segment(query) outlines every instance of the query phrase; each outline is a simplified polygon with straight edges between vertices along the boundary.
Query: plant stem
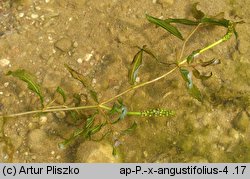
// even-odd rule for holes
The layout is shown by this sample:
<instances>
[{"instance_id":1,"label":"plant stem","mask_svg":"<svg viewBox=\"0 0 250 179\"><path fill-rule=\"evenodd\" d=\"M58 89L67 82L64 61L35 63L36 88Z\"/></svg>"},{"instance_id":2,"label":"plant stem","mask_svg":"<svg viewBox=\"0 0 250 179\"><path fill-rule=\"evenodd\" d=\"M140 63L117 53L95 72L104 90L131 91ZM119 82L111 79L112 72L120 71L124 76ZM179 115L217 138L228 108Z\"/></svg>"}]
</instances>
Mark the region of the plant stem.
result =
<instances>
[{"instance_id":1,"label":"plant stem","mask_svg":"<svg viewBox=\"0 0 250 179\"><path fill-rule=\"evenodd\" d=\"M152 80L142 83L139 84L131 87L131 88L128 89L113 97L109 99L104 101L105 102L100 103L100 105L102 105L111 102L109 101L114 101L112 100L116 99L125 94L138 88L148 85L157 81L167 76L176 70L179 67L176 67L174 68L161 76L158 77Z\"/></svg>"},{"instance_id":2,"label":"plant stem","mask_svg":"<svg viewBox=\"0 0 250 179\"><path fill-rule=\"evenodd\" d=\"M80 110L87 109L101 108L109 111L112 109L104 104L108 103L120 97L129 92L144 86L151 84L164 78L175 71L177 69L182 65L186 63L187 61L187 57L186 57L180 62L179 62L177 67L175 67L166 73L154 79L131 87L115 96L104 101L97 105L81 106L77 107L57 106L52 106L45 109L30 111L23 112L4 116L0 116L0 118L7 118L20 116L32 114L41 113L53 112L64 111ZM231 37L233 29L232 30L233 26L232 25L228 28L228 32L219 40L201 49L196 55L198 55L210 49L223 42L227 41ZM200 24L189 34L189 35L184 42L181 52L179 61L182 58L186 44L187 42L198 28ZM141 115L141 112L132 112L132 111L127 113L127 115Z\"/></svg>"},{"instance_id":3,"label":"plant stem","mask_svg":"<svg viewBox=\"0 0 250 179\"><path fill-rule=\"evenodd\" d=\"M84 106L74 107L60 108L48 109L42 110L44 109L38 110L28 111L20 113L12 114L4 116L2 117L7 118L20 116L32 114L43 113L51 112L66 111L78 110L83 109L89 109L98 108L98 105L91 105L89 106Z\"/></svg>"},{"instance_id":4,"label":"plant stem","mask_svg":"<svg viewBox=\"0 0 250 179\"><path fill-rule=\"evenodd\" d=\"M191 32L185 40L182 46L182 47L179 59L180 61L182 59L184 51L186 44L192 36L197 30L200 26L202 24L198 24Z\"/></svg>"}]
</instances>

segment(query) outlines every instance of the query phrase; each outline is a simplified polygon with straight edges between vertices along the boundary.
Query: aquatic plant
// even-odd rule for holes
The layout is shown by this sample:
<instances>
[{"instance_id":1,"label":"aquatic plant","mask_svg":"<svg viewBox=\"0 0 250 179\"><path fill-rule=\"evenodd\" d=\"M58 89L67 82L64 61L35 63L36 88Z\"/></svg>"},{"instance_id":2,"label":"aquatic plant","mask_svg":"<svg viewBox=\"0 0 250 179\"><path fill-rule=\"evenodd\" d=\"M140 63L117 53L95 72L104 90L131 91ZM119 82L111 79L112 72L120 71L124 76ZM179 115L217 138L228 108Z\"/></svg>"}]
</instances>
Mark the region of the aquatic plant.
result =
<instances>
[{"instance_id":1,"label":"aquatic plant","mask_svg":"<svg viewBox=\"0 0 250 179\"><path fill-rule=\"evenodd\" d=\"M201 61L197 61L197 57L201 54L210 49L230 39L233 33L237 39L237 33L235 29L235 25L240 22L235 22L222 18L211 17L207 16L201 11L196 8L197 3L193 5L192 12L195 20L191 20L183 18L179 19L170 18L166 19L159 19L150 15L146 15L147 20L151 23L166 30L166 31L184 42L183 44L178 57L174 63L162 63L151 50L145 45L138 47L139 51L135 54L128 72L128 81L132 86L124 91L103 101L99 101L98 94L92 86L90 80L65 63L65 67L74 79L78 80L86 89L90 98L92 99L92 105L82 105L80 97L78 94L74 94L70 97L76 101L73 106L68 102L69 94L63 90L63 88L58 86L55 92L59 94L62 99L62 104L58 105L54 105L56 98L45 104L43 91L41 87L30 73L23 69L18 69L14 71L10 71L6 74L18 78L26 83L27 83L29 89L39 97L41 105L41 109L22 112L14 114L6 114L0 117L3 121L10 118L26 115L51 113L63 111L68 112L73 120L82 124L80 128L75 131L71 136L63 141L59 145L60 148L64 148L79 138L94 140L100 141L107 136L112 136L113 148L113 154L116 155L119 144L119 138L134 131L138 125L134 120L128 128L117 132L113 126L123 120L128 116L147 117L170 117L175 115L175 111L170 109L156 108L158 109L146 109L142 111L130 111L128 106L123 103L122 96L141 87L149 85L167 77L175 72L179 73L185 83L185 87L189 95L200 102L203 102L203 96L200 90L195 84L194 77L200 80L206 80L212 77L212 72L205 74L201 73L198 69L198 67L205 67L219 64L220 60L215 58L211 60ZM187 56L183 57L187 42L188 42L193 34L202 26L221 26L226 28L227 30L226 34L218 40L205 47L194 49L192 53ZM173 66L173 68L160 76L148 81L140 83L136 83L136 78L140 75L139 70L143 63L143 57L145 53L155 59L157 63L161 63L163 65ZM187 37L184 37L177 27L172 24L178 24L190 26L193 26L194 28ZM86 116L84 111L89 110L91 114ZM102 130L101 136L96 137L96 134ZM102 119L98 118L96 117L101 115Z\"/></svg>"}]
</instances>

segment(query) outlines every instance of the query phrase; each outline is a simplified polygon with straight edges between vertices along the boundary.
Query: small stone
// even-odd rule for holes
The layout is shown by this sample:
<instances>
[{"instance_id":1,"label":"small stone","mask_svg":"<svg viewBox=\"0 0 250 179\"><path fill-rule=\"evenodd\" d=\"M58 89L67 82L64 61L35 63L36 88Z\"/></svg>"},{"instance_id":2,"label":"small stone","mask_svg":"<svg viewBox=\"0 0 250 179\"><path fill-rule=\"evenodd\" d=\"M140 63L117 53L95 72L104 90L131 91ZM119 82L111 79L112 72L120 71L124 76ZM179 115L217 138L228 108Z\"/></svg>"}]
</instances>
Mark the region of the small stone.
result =
<instances>
[{"instance_id":1,"label":"small stone","mask_svg":"<svg viewBox=\"0 0 250 179\"><path fill-rule=\"evenodd\" d=\"M83 59L82 58L78 58L77 61L80 65L83 61Z\"/></svg>"},{"instance_id":2,"label":"small stone","mask_svg":"<svg viewBox=\"0 0 250 179\"><path fill-rule=\"evenodd\" d=\"M36 6L35 9L37 10L41 10L41 7L40 6Z\"/></svg>"},{"instance_id":3,"label":"small stone","mask_svg":"<svg viewBox=\"0 0 250 179\"><path fill-rule=\"evenodd\" d=\"M85 61L88 62L92 57L94 53L93 49L91 52L91 53L86 54L85 57Z\"/></svg>"},{"instance_id":4,"label":"small stone","mask_svg":"<svg viewBox=\"0 0 250 179\"><path fill-rule=\"evenodd\" d=\"M5 82L4 85L4 87L8 87L9 83L10 82Z\"/></svg>"},{"instance_id":5,"label":"small stone","mask_svg":"<svg viewBox=\"0 0 250 179\"><path fill-rule=\"evenodd\" d=\"M62 38L55 43L55 47L64 52L66 52L70 51L70 50L72 46L72 41L70 39L66 38Z\"/></svg>"},{"instance_id":6,"label":"small stone","mask_svg":"<svg viewBox=\"0 0 250 179\"><path fill-rule=\"evenodd\" d=\"M47 121L47 117L45 116L41 116L40 118L40 122L41 124L45 124Z\"/></svg>"},{"instance_id":7,"label":"small stone","mask_svg":"<svg viewBox=\"0 0 250 179\"><path fill-rule=\"evenodd\" d=\"M76 41L73 43L73 47L76 48L78 47L78 43Z\"/></svg>"},{"instance_id":8,"label":"small stone","mask_svg":"<svg viewBox=\"0 0 250 179\"><path fill-rule=\"evenodd\" d=\"M24 13L22 11L20 14L19 12L19 17L24 17Z\"/></svg>"},{"instance_id":9,"label":"small stone","mask_svg":"<svg viewBox=\"0 0 250 179\"><path fill-rule=\"evenodd\" d=\"M64 111L58 111L60 112L56 112L56 116L58 119L62 119L66 117L66 115Z\"/></svg>"},{"instance_id":10,"label":"small stone","mask_svg":"<svg viewBox=\"0 0 250 179\"><path fill-rule=\"evenodd\" d=\"M0 66L5 67L9 65L10 63L11 62L7 59L1 59L0 62Z\"/></svg>"},{"instance_id":11,"label":"small stone","mask_svg":"<svg viewBox=\"0 0 250 179\"><path fill-rule=\"evenodd\" d=\"M95 78L92 80L92 84L96 84L96 82L97 82Z\"/></svg>"},{"instance_id":12,"label":"small stone","mask_svg":"<svg viewBox=\"0 0 250 179\"><path fill-rule=\"evenodd\" d=\"M136 77L135 81L138 83L140 82L140 77Z\"/></svg>"},{"instance_id":13,"label":"small stone","mask_svg":"<svg viewBox=\"0 0 250 179\"><path fill-rule=\"evenodd\" d=\"M38 14L31 14L31 18L34 19L38 18L39 17Z\"/></svg>"},{"instance_id":14,"label":"small stone","mask_svg":"<svg viewBox=\"0 0 250 179\"><path fill-rule=\"evenodd\" d=\"M162 3L166 3L172 5L174 2L174 0L161 0Z\"/></svg>"},{"instance_id":15,"label":"small stone","mask_svg":"<svg viewBox=\"0 0 250 179\"><path fill-rule=\"evenodd\" d=\"M51 151L51 155L54 155L55 153L55 151Z\"/></svg>"}]
</instances>

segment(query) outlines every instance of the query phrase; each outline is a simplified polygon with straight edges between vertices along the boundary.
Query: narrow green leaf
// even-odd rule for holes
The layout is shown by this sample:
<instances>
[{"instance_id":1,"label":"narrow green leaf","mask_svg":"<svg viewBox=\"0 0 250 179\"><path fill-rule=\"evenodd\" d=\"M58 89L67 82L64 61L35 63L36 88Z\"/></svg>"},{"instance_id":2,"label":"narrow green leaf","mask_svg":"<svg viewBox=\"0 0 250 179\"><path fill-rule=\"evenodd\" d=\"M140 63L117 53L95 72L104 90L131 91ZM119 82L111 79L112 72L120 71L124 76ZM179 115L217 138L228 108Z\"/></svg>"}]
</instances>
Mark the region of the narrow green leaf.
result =
<instances>
[{"instance_id":1,"label":"narrow green leaf","mask_svg":"<svg viewBox=\"0 0 250 179\"><path fill-rule=\"evenodd\" d=\"M202 102L203 98L201 93L199 89L198 89L196 85L194 85L193 83L192 88L188 88L188 91L191 96L201 102Z\"/></svg>"},{"instance_id":2,"label":"narrow green leaf","mask_svg":"<svg viewBox=\"0 0 250 179\"><path fill-rule=\"evenodd\" d=\"M95 113L94 115L91 115L91 116L87 118L86 123L85 129L86 128L87 129L93 126L95 117Z\"/></svg>"},{"instance_id":3,"label":"narrow green leaf","mask_svg":"<svg viewBox=\"0 0 250 179\"><path fill-rule=\"evenodd\" d=\"M188 70L181 68L180 70L182 77L188 84L192 84L192 81L190 72Z\"/></svg>"},{"instance_id":4,"label":"narrow green leaf","mask_svg":"<svg viewBox=\"0 0 250 179\"><path fill-rule=\"evenodd\" d=\"M98 132L102 129L102 127L106 125L106 123L103 123L99 124L95 126L91 129L89 131L88 135L90 136Z\"/></svg>"},{"instance_id":5,"label":"narrow green leaf","mask_svg":"<svg viewBox=\"0 0 250 179\"><path fill-rule=\"evenodd\" d=\"M89 90L90 95L93 100L98 103L99 103L97 95L97 91L96 93L95 91L91 89L92 90Z\"/></svg>"},{"instance_id":6,"label":"narrow green leaf","mask_svg":"<svg viewBox=\"0 0 250 179\"><path fill-rule=\"evenodd\" d=\"M81 82L83 86L87 89L90 94L91 97L95 102L100 103L98 102L97 93L93 90L93 86L92 88L90 80L81 74L76 71L72 68L66 64L65 65L66 69L69 71L73 78Z\"/></svg>"},{"instance_id":7,"label":"narrow green leaf","mask_svg":"<svg viewBox=\"0 0 250 179\"><path fill-rule=\"evenodd\" d=\"M171 25L163 20L153 17L149 15L146 15L147 20L152 23L163 28L169 32L170 33L182 40L184 40L183 36L182 35L179 30L175 27Z\"/></svg>"},{"instance_id":8,"label":"narrow green leaf","mask_svg":"<svg viewBox=\"0 0 250 179\"><path fill-rule=\"evenodd\" d=\"M23 69L19 69L15 71L10 71L6 74L9 75L13 75L11 76L16 77L23 81L27 83L29 89L38 95L40 99L41 104L43 107L44 98L41 92L41 90L40 86L36 81L33 76Z\"/></svg>"},{"instance_id":9,"label":"narrow green leaf","mask_svg":"<svg viewBox=\"0 0 250 179\"><path fill-rule=\"evenodd\" d=\"M144 52L145 52L158 61L158 58L154 55L152 51L147 48L145 44L142 49Z\"/></svg>"},{"instance_id":10,"label":"narrow green leaf","mask_svg":"<svg viewBox=\"0 0 250 179\"><path fill-rule=\"evenodd\" d=\"M218 19L210 17L208 18L207 16L206 18L202 18L201 21L201 23L207 23L220 26L227 27L225 28L229 27L230 21L225 19Z\"/></svg>"},{"instance_id":11,"label":"narrow green leaf","mask_svg":"<svg viewBox=\"0 0 250 179\"><path fill-rule=\"evenodd\" d=\"M143 50L140 50L134 57L132 62L131 67L128 74L129 82L132 86L135 82L136 78L138 74L138 71L142 64L142 58Z\"/></svg>"},{"instance_id":12,"label":"narrow green leaf","mask_svg":"<svg viewBox=\"0 0 250 179\"><path fill-rule=\"evenodd\" d=\"M73 100L75 104L76 108L78 106L80 106L81 102L81 98L80 94L74 93L73 96Z\"/></svg>"},{"instance_id":13,"label":"narrow green leaf","mask_svg":"<svg viewBox=\"0 0 250 179\"><path fill-rule=\"evenodd\" d=\"M192 71L194 76L198 79L205 80L209 79L212 75L212 72L211 72L208 74L204 75L199 72L195 67Z\"/></svg>"},{"instance_id":14,"label":"narrow green leaf","mask_svg":"<svg viewBox=\"0 0 250 179\"><path fill-rule=\"evenodd\" d=\"M110 115L116 114L120 114L119 115L118 119L111 123L114 124L120 121L121 120L123 120L127 114L128 110L127 112L127 108L120 99L119 101L118 99L118 103L114 103L113 107L112 108L109 112Z\"/></svg>"},{"instance_id":15,"label":"narrow green leaf","mask_svg":"<svg viewBox=\"0 0 250 179\"><path fill-rule=\"evenodd\" d=\"M118 153L117 149L118 151L117 147L113 146L112 155L115 157L117 157Z\"/></svg>"},{"instance_id":16,"label":"narrow green leaf","mask_svg":"<svg viewBox=\"0 0 250 179\"><path fill-rule=\"evenodd\" d=\"M215 59L215 58L209 61L203 62L202 61L201 66L204 67L211 65L216 65L221 63L222 62L218 59Z\"/></svg>"},{"instance_id":17,"label":"narrow green leaf","mask_svg":"<svg viewBox=\"0 0 250 179\"><path fill-rule=\"evenodd\" d=\"M200 49L198 49L194 51L187 57L187 63L189 64L193 62L194 58L194 57L198 55L200 51Z\"/></svg>"},{"instance_id":18,"label":"narrow green leaf","mask_svg":"<svg viewBox=\"0 0 250 179\"><path fill-rule=\"evenodd\" d=\"M79 121L80 120L80 116L78 112L76 111L69 111L69 113L74 122Z\"/></svg>"},{"instance_id":19,"label":"narrow green leaf","mask_svg":"<svg viewBox=\"0 0 250 179\"><path fill-rule=\"evenodd\" d=\"M104 134L98 139L91 139L92 141L99 142L103 140L104 138L110 134L112 133L109 131Z\"/></svg>"},{"instance_id":20,"label":"narrow green leaf","mask_svg":"<svg viewBox=\"0 0 250 179\"><path fill-rule=\"evenodd\" d=\"M192 6L191 11L194 18L198 20L202 19L205 15L202 11L197 9L197 5L200 3L196 2L198 3L194 3Z\"/></svg>"},{"instance_id":21,"label":"narrow green leaf","mask_svg":"<svg viewBox=\"0 0 250 179\"><path fill-rule=\"evenodd\" d=\"M126 129L121 132L121 135L129 134L133 132L137 127L137 123L135 122L133 122L133 123L130 127Z\"/></svg>"},{"instance_id":22,"label":"narrow green leaf","mask_svg":"<svg viewBox=\"0 0 250 179\"><path fill-rule=\"evenodd\" d=\"M202 96L200 91L197 87L197 86L193 84L192 77L192 73L185 69L182 69L181 67L180 72L183 78L186 82L186 86L189 94L196 99L201 102L202 100Z\"/></svg>"},{"instance_id":23,"label":"narrow green leaf","mask_svg":"<svg viewBox=\"0 0 250 179\"><path fill-rule=\"evenodd\" d=\"M112 115L119 112L119 108L120 108L118 104L116 103L114 103L111 110L109 112L110 115Z\"/></svg>"},{"instance_id":24,"label":"narrow green leaf","mask_svg":"<svg viewBox=\"0 0 250 179\"><path fill-rule=\"evenodd\" d=\"M63 101L66 102L66 95L63 89L62 88L58 86L56 90L56 92L57 92L63 97Z\"/></svg>"},{"instance_id":25,"label":"narrow green leaf","mask_svg":"<svg viewBox=\"0 0 250 179\"><path fill-rule=\"evenodd\" d=\"M195 26L199 24L200 22L199 21L195 21L186 19L179 19L170 18L163 20L167 23L177 23L187 25Z\"/></svg>"}]
</instances>

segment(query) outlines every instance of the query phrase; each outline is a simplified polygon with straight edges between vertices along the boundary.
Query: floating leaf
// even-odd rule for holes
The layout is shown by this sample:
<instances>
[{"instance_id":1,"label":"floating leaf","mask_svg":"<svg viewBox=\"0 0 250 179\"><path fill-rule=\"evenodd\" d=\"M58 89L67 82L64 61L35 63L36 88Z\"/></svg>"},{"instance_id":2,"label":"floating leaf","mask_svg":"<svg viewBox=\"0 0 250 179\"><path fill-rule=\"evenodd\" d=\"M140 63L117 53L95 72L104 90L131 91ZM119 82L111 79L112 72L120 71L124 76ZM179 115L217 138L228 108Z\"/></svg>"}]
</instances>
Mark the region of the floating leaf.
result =
<instances>
[{"instance_id":1,"label":"floating leaf","mask_svg":"<svg viewBox=\"0 0 250 179\"><path fill-rule=\"evenodd\" d=\"M163 20L167 23L177 23L187 25L195 26L199 24L200 22L199 21L195 21L186 19L177 19L170 18Z\"/></svg>"},{"instance_id":2,"label":"floating leaf","mask_svg":"<svg viewBox=\"0 0 250 179\"><path fill-rule=\"evenodd\" d=\"M70 67L66 64L65 65L66 69L69 71L73 78L81 82L84 87L89 91L90 95L95 102L99 103L98 101L97 94L93 89L91 85L91 83L88 78L87 78Z\"/></svg>"},{"instance_id":3,"label":"floating leaf","mask_svg":"<svg viewBox=\"0 0 250 179\"><path fill-rule=\"evenodd\" d=\"M161 27L168 31L170 33L182 40L184 40L184 37L183 39L182 35L179 30L175 27L171 25L163 20L147 15L146 16L147 20L152 23Z\"/></svg>"},{"instance_id":4,"label":"floating leaf","mask_svg":"<svg viewBox=\"0 0 250 179\"><path fill-rule=\"evenodd\" d=\"M66 95L63 89L62 88L58 86L56 90L56 92L57 92L63 97L63 101L66 102Z\"/></svg>"},{"instance_id":5,"label":"floating leaf","mask_svg":"<svg viewBox=\"0 0 250 179\"><path fill-rule=\"evenodd\" d=\"M44 98L41 92L40 85L35 81L33 76L28 73L28 72L23 69L19 69L15 71L10 71L6 74L9 75L13 75L11 76L16 77L25 82L28 84L28 88L39 96L40 100L40 101L43 107Z\"/></svg>"},{"instance_id":6,"label":"floating leaf","mask_svg":"<svg viewBox=\"0 0 250 179\"><path fill-rule=\"evenodd\" d=\"M208 73L210 74L202 75L195 67L192 72L193 72L193 74L197 79L206 80L210 78L212 76L212 72Z\"/></svg>"},{"instance_id":7,"label":"floating leaf","mask_svg":"<svg viewBox=\"0 0 250 179\"><path fill-rule=\"evenodd\" d=\"M205 67L211 65L216 65L221 63L222 62L218 59L215 59L215 58L211 60L206 62L202 62L201 65L203 67Z\"/></svg>"},{"instance_id":8,"label":"floating leaf","mask_svg":"<svg viewBox=\"0 0 250 179\"><path fill-rule=\"evenodd\" d=\"M138 71L142 64L142 58L143 50L141 49L134 57L131 65L131 69L130 69L128 74L129 82L132 86L135 82L136 78L138 74Z\"/></svg>"},{"instance_id":9,"label":"floating leaf","mask_svg":"<svg viewBox=\"0 0 250 179\"><path fill-rule=\"evenodd\" d=\"M197 5L200 3L196 2L198 3L194 3L192 6L191 11L194 18L198 20L202 19L205 15L202 11L197 9Z\"/></svg>"},{"instance_id":10,"label":"floating leaf","mask_svg":"<svg viewBox=\"0 0 250 179\"><path fill-rule=\"evenodd\" d=\"M134 123L128 128L122 131L121 134L122 135L128 134L133 132L137 127L137 123L136 122L132 122Z\"/></svg>"},{"instance_id":11,"label":"floating leaf","mask_svg":"<svg viewBox=\"0 0 250 179\"><path fill-rule=\"evenodd\" d=\"M187 63L189 64L193 62L194 58L194 57L198 55L200 51L200 49L193 51L187 58Z\"/></svg>"},{"instance_id":12,"label":"floating leaf","mask_svg":"<svg viewBox=\"0 0 250 179\"><path fill-rule=\"evenodd\" d=\"M180 71L183 78L186 82L187 85L186 86L189 94L196 99L201 102L202 100L202 96L200 91L197 87L197 86L193 84L192 77L192 73L185 69L181 68Z\"/></svg>"}]
</instances>

